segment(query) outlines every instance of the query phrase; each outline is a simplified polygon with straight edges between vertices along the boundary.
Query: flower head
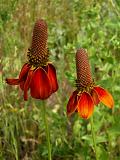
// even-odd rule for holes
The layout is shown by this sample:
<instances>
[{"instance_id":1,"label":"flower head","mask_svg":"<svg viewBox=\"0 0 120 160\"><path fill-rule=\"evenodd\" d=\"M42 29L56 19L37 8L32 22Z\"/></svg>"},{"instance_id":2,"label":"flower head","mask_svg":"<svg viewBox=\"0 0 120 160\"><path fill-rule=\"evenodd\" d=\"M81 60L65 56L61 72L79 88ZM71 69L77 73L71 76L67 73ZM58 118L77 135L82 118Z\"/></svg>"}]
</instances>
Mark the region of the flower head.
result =
<instances>
[{"instance_id":1,"label":"flower head","mask_svg":"<svg viewBox=\"0 0 120 160\"><path fill-rule=\"evenodd\" d=\"M87 119L92 115L94 108L94 106L99 104L99 102L101 102L105 105L110 108L113 108L114 102L112 95L106 90L103 88L99 86L95 85L94 80L93 82L92 78L89 61L88 62L88 57L87 53L84 49L80 48L82 49L78 49L76 55L76 64L77 76L76 85L77 89L73 92L68 102L67 107L67 115L69 116L75 112L76 111L78 112L81 117Z\"/></svg>"},{"instance_id":2,"label":"flower head","mask_svg":"<svg viewBox=\"0 0 120 160\"><path fill-rule=\"evenodd\" d=\"M6 82L10 85L20 85L20 87L24 92L24 100L27 100L28 98L27 93L30 88L31 97L38 99L42 99L42 100L47 98L53 93L57 91L58 87L58 85L56 75L56 71L54 67L51 62L48 61L49 56L49 52L47 46L47 40L48 36L47 29L47 25L45 21L41 19L36 21L33 32L32 41L30 49L28 49L28 55L27 53L28 59L28 63L25 63L22 68L18 79L8 79L7 77Z\"/></svg>"}]
</instances>

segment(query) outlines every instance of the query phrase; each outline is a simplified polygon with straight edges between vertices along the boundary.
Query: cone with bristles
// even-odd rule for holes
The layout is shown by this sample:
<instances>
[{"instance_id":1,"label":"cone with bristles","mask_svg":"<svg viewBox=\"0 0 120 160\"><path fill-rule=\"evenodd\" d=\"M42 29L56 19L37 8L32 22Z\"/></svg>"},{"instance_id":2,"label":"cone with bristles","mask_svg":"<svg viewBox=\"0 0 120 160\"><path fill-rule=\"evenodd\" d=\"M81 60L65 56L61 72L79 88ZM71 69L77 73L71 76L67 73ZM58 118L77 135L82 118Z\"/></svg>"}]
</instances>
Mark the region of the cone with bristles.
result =
<instances>
[{"instance_id":1,"label":"cone with bristles","mask_svg":"<svg viewBox=\"0 0 120 160\"><path fill-rule=\"evenodd\" d=\"M78 88L81 87L85 87L91 84L92 82L92 77L91 73L90 66L87 53L85 49L81 48L82 49L78 49L76 53L76 66L77 76L76 85Z\"/></svg>"},{"instance_id":2,"label":"cone with bristles","mask_svg":"<svg viewBox=\"0 0 120 160\"><path fill-rule=\"evenodd\" d=\"M46 64L48 60L49 52L48 54L47 43L48 34L47 31L47 25L45 21L41 19L39 20L37 20L34 27L33 32L32 41L31 46L28 52L28 57L30 64L32 64L34 66L42 66L46 65Z\"/></svg>"}]
</instances>

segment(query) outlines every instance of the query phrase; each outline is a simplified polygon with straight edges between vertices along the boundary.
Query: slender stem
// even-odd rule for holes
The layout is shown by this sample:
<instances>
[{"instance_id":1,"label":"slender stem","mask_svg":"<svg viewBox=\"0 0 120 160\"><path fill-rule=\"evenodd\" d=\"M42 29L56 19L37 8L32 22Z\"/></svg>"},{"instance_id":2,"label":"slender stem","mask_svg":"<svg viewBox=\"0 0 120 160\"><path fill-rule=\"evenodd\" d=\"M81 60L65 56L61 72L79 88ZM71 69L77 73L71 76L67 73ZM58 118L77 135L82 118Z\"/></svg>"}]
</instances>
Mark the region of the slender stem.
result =
<instances>
[{"instance_id":1,"label":"slender stem","mask_svg":"<svg viewBox=\"0 0 120 160\"><path fill-rule=\"evenodd\" d=\"M51 148L50 139L50 135L48 125L46 114L46 110L44 100L42 104L42 108L43 114L42 113L44 122L45 125L45 129L47 141L48 153L48 160L52 160L51 157Z\"/></svg>"},{"instance_id":2,"label":"slender stem","mask_svg":"<svg viewBox=\"0 0 120 160\"><path fill-rule=\"evenodd\" d=\"M98 157L96 143L96 139L94 129L93 116L90 118L91 128L92 137L93 141L94 149L96 160L98 160Z\"/></svg>"}]
</instances>

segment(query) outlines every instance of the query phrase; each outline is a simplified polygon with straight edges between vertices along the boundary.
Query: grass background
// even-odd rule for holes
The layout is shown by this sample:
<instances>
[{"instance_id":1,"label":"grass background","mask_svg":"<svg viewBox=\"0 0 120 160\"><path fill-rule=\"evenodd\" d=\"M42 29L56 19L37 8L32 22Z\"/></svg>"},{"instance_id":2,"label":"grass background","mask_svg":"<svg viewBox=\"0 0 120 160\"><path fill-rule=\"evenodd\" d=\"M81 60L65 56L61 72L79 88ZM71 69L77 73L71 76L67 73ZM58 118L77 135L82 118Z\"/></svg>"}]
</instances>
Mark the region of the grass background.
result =
<instances>
[{"instance_id":1,"label":"grass background","mask_svg":"<svg viewBox=\"0 0 120 160\"><path fill-rule=\"evenodd\" d=\"M0 147L0 160L47 160L47 147L43 121L41 113L41 101L33 99L29 96L29 100L25 103L23 99L23 94L18 87L5 84L5 77L17 77L23 64L27 61L27 50L31 43L32 32L34 24L37 19L42 18L47 21L49 34L48 41L48 46L51 53L50 58L56 68L59 85L59 90L46 101L47 115L49 124L52 148L52 154L53 160L94 160L95 156L93 150L93 145L91 135L91 129L89 120L82 120L76 113L69 120L66 115L66 105L70 95L75 88L74 85L76 76L75 55L76 49L82 47L87 49L91 65L93 76L96 81L96 83L109 90L114 97L115 105L113 111L110 110L102 104L95 108L94 113L94 124L96 135L97 148L99 157L100 160L120 160L120 76L120 4L119 0L90 0L92 1L86 0L39 0L5 0L7 1L0 0L0 54L1 58L0 69Z\"/></svg>"}]
</instances>

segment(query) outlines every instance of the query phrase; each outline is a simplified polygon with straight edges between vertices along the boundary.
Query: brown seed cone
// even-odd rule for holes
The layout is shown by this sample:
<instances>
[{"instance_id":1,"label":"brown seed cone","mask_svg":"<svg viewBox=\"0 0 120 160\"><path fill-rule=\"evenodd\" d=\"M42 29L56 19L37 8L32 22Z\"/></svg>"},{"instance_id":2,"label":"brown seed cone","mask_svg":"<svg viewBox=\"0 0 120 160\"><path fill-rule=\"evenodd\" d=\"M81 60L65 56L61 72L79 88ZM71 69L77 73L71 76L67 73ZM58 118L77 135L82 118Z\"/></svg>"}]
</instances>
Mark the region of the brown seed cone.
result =
<instances>
[{"instance_id":1,"label":"brown seed cone","mask_svg":"<svg viewBox=\"0 0 120 160\"><path fill-rule=\"evenodd\" d=\"M78 88L84 86L82 87L86 87L92 83L92 78L91 74L90 65L88 60L88 56L86 51L84 50L86 49L80 48L82 49L78 49L76 55L76 62L77 78L76 85Z\"/></svg>"},{"instance_id":2,"label":"brown seed cone","mask_svg":"<svg viewBox=\"0 0 120 160\"><path fill-rule=\"evenodd\" d=\"M41 19L39 20L37 20L34 27L33 31L32 42L31 47L28 52L28 54L29 62L34 65L43 65L47 62L48 58L49 54L48 56L47 41L48 36L47 29L47 25L45 21Z\"/></svg>"}]
</instances>

